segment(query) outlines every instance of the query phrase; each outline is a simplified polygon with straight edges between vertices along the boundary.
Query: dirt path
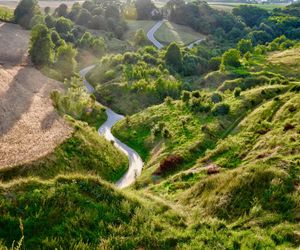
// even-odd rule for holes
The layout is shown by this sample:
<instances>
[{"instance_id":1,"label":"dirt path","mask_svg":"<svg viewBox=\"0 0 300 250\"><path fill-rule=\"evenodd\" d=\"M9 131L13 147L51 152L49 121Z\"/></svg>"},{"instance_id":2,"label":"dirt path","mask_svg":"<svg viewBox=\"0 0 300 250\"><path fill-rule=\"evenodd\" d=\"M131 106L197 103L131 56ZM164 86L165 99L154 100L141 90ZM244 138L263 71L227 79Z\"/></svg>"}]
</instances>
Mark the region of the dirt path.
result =
<instances>
[{"instance_id":1,"label":"dirt path","mask_svg":"<svg viewBox=\"0 0 300 250\"><path fill-rule=\"evenodd\" d=\"M113 141L115 146L119 149L126 154L129 160L129 168L125 175L115 184L120 188L124 188L130 185L135 182L136 177L140 176L143 166L143 162L141 158L136 151L129 147L113 136L111 132L111 128L120 120L124 119L124 116L118 114L106 107L106 113L108 118L106 122L99 128L98 132L105 137L108 141ZM95 66L90 66L80 71L80 75L83 77L86 87L90 93L94 93L94 89L89 83L84 76Z\"/></svg>"},{"instance_id":2,"label":"dirt path","mask_svg":"<svg viewBox=\"0 0 300 250\"><path fill-rule=\"evenodd\" d=\"M28 64L29 61L27 55L29 37L29 33L18 26L13 24L9 24L0 22L0 122L0 168L10 167L19 164L26 163L41 157L53 151L55 147L61 143L71 134L72 130L55 111L50 100L50 93L55 89L60 89L59 83L44 76L37 70Z\"/></svg>"}]
</instances>

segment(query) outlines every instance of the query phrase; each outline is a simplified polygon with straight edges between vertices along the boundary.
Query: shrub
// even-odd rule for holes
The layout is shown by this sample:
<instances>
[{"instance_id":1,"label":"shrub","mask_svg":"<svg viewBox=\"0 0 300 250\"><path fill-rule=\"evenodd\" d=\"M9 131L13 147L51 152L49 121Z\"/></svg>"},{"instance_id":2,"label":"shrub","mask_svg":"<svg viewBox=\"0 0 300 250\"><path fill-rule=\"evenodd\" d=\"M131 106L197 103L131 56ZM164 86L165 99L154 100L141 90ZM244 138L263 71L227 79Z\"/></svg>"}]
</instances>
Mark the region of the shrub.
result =
<instances>
[{"instance_id":1,"label":"shrub","mask_svg":"<svg viewBox=\"0 0 300 250\"><path fill-rule=\"evenodd\" d=\"M210 59L208 65L209 65L209 69L213 71L219 70L221 64L222 58L220 57L214 57Z\"/></svg>"},{"instance_id":2,"label":"shrub","mask_svg":"<svg viewBox=\"0 0 300 250\"><path fill-rule=\"evenodd\" d=\"M105 72L103 77L102 82L107 82L115 78L116 76L116 72L113 70L107 70L109 71Z\"/></svg>"},{"instance_id":3,"label":"shrub","mask_svg":"<svg viewBox=\"0 0 300 250\"><path fill-rule=\"evenodd\" d=\"M134 38L134 42L135 46L147 46L145 45L149 44L149 42L146 35L144 30L143 29L139 29L136 33Z\"/></svg>"},{"instance_id":4,"label":"shrub","mask_svg":"<svg viewBox=\"0 0 300 250\"><path fill-rule=\"evenodd\" d=\"M167 105L171 105L173 100L171 97L167 96L164 101L165 101L165 102Z\"/></svg>"},{"instance_id":5,"label":"shrub","mask_svg":"<svg viewBox=\"0 0 300 250\"><path fill-rule=\"evenodd\" d=\"M215 92L211 95L211 100L213 103L217 103L221 102L223 98L222 97L219 93Z\"/></svg>"},{"instance_id":6,"label":"shrub","mask_svg":"<svg viewBox=\"0 0 300 250\"><path fill-rule=\"evenodd\" d=\"M169 156L161 161L159 167L154 173L156 175L162 175L166 173L175 169L179 165L183 162L183 158L179 155L169 155Z\"/></svg>"},{"instance_id":7,"label":"shrub","mask_svg":"<svg viewBox=\"0 0 300 250\"><path fill-rule=\"evenodd\" d=\"M224 70L232 68L237 68L241 66L240 59L240 52L238 50L234 49L230 49L224 53L222 57L222 61L221 66Z\"/></svg>"},{"instance_id":8,"label":"shrub","mask_svg":"<svg viewBox=\"0 0 300 250\"><path fill-rule=\"evenodd\" d=\"M31 20L35 15L40 13L39 5L37 0L22 0L18 5L15 10L14 13L14 15L16 23L20 24L23 28L29 28L30 22Z\"/></svg>"},{"instance_id":9,"label":"shrub","mask_svg":"<svg viewBox=\"0 0 300 250\"><path fill-rule=\"evenodd\" d=\"M191 97L191 93L188 91L182 91L181 98L182 101L186 103L188 103Z\"/></svg>"},{"instance_id":10,"label":"shrub","mask_svg":"<svg viewBox=\"0 0 300 250\"><path fill-rule=\"evenodd\" d=\"M230 110L230 106L227 104L223 103L219 103L215 105L212 111L212 112L215 116L220 115L226 115L228 114Z\"/></svg>"},{"instance_id":11,"label":"shrub","mask_svg":"<svg viewBox=\"0 0 300 250\"><path fill-rule=\"evenodd\" d=\"M165 60L166 64L171 66L174 70L178 71L181 69L182 65L182 56L181 51L179 47L176 43L171 43L168 47L165 56Z\"/></svg>"},{"instance_id":12,"label":"shrub","mask_svg":"<svg viewBox=\"0 0 300 250\"><path fill-rule=\"evenodd\" d=\"M238 43L237 48L238 46L238 50L242 53L240 54L246 54L248 52L252 52L253 48L252 43L252 41L248 39L241 39Z\"/></svg>"},{"instance_id":13,"label":"shrub","mask_svg":"<svg viewBox=\"0 0 300 250\"><path fill-rule=\"evenodd\" d=\"M252 76L247 78L242 82L241 87L241 89L244 90L249 89L256 86L260 85L267 84L271 81L270 80L268 77L262 76Z\"/></svg>"},{"instance_id":14,"label":"shrub","mask_svg":"<svg viewBox=\"0 0 300 250\"><path fill-rule=\"evenodd\" d=\"M241 88L237 87L236 89L235 87L234 94L235 97L239 97L241 92Z\"/></svg>"}]
</instances>

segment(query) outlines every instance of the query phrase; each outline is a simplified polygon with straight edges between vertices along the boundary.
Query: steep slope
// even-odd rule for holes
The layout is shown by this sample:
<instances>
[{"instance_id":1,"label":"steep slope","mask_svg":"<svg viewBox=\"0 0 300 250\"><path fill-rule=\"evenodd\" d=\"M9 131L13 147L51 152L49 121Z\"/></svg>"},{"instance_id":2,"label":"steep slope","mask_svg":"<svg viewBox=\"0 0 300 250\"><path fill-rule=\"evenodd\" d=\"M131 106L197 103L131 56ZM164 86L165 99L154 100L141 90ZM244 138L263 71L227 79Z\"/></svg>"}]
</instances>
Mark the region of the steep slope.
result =
<instances>
[{"instance_id":1,"label":"steep slope","mask_svg":"<svg viewBox=\"0 0 300 250\"><path fill-rule=\"evenodd\" d=\"M22 30L19 26L0 22L0 62L3 66L0 66L0 161L0 168L28 162L43 156L53 151L55 147L61 143L70 136L72 129L56 113L52 105L50 98L50 93L55 89L60 89L59 83L44 76L39 71L28 65L27 51L29 39L29 32Z\"/></svg>"}]
</instances>

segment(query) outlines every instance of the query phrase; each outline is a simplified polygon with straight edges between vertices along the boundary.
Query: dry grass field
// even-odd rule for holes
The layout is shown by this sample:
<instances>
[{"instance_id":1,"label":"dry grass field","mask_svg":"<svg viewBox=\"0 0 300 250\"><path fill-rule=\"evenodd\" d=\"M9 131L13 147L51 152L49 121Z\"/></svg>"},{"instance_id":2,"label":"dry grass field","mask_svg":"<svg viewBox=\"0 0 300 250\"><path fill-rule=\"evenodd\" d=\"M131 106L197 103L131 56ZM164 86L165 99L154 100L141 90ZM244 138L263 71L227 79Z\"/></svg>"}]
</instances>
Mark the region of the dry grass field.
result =
<instances>
[{"instance_id":1,"label":"dry grass field","mask_svg":"<svg viewBox=\"0 0 300 250\"><path fill-rule=\"evenodd\" d=\"M52 151L57 145L61 143L71 134L72 130L55 111L49 96L52 90L61 88L59 83L44 76L37 70L28 64L27 52L29 39L29 32L22 30L18 25L3 23L0 22L0 119L0 168L7 167L31 161L43 156Z\"/></svg>"}]
</instances>

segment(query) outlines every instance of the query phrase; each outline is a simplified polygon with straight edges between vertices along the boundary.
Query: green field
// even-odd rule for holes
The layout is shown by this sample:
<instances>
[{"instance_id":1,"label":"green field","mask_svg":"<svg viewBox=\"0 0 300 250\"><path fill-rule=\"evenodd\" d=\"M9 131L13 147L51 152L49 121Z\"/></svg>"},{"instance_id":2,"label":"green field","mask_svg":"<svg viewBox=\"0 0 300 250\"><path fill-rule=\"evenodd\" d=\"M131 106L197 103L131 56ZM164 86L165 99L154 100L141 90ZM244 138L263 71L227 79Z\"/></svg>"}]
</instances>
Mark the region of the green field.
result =
<instances>
[{"instance_id":1,"label":"green field","mask_svg":"<svg viewBox=\"0 0 300 250\"><path fill-rule=\"evenodd\" d=\"M219 10L228 11L229 13L232 9L241 5L245 5L245 3L229 2L208 2L209 5L213 8ZM251 4L251 6L255 6L263 9L271 11L272 10L276 8L282 8L286 6L288 4Z\"/></svg>"},{"instance_id":2,"label":"green field","mask_svg":"<svg viewBox=\"0 0 300 250\"><path fill-rule=\"evenodd\" d=\"M161 26L154 35L157 40L163 44L169 44L174 41L182 45L187 45L197 40L204 38L204 35L195 31L191 28L186 26L180 25L175 24L168 21L165 21Z\"/></svg>"},{"instance_id":3,"label":"green field","mask_svg":"<svg viewBox=\"0 0 300 250\"><path fill-rule=\"evenodd\" d=\"M124 37L124 39L132 41L137 30L142 29L143 29L146 34L156 22L157 21L147 20L127 20L128 28L129 28Z\"/></svg>"}]
</instances>

